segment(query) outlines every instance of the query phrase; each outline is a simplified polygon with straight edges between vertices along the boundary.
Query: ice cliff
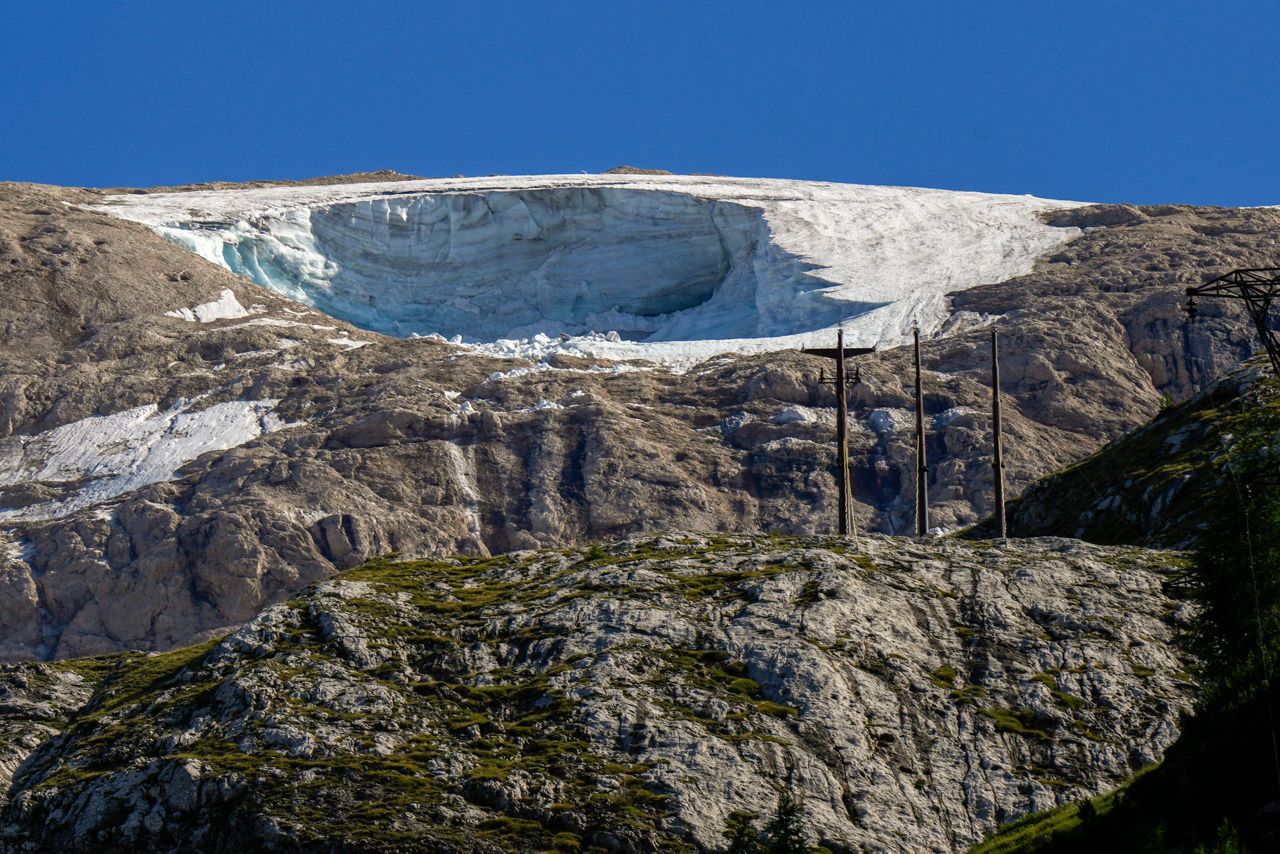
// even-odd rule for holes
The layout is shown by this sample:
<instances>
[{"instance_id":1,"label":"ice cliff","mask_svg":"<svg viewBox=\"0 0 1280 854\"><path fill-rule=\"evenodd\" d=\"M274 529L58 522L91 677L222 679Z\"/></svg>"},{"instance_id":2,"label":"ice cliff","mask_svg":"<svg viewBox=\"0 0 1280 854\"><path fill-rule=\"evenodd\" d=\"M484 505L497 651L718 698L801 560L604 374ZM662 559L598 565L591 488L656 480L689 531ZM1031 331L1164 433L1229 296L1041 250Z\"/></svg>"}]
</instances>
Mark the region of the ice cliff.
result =
<instances>
[{"instance_id":1,"label":"ice cliff","mask_svg":"<svg viewBox=\"0 0 1280 854\"><path fill-rule=\"evenodd\" d=\"M395 336L438 334L529 357L561 349L593 356L681 361L723 352L783 349L830 337L820 332L844 322L854 344L896 344L918 323L927 333L940 327L948 315L944 294L1029 273L1038 257L1079 234L1079 228L1046 226L1040 215L1075 204L1028 197L798 181L682 176L579 175L440 180L108 196L105 210L141 223L205 258L275 291L363 328Z\"/></svg>"}]
</instances>

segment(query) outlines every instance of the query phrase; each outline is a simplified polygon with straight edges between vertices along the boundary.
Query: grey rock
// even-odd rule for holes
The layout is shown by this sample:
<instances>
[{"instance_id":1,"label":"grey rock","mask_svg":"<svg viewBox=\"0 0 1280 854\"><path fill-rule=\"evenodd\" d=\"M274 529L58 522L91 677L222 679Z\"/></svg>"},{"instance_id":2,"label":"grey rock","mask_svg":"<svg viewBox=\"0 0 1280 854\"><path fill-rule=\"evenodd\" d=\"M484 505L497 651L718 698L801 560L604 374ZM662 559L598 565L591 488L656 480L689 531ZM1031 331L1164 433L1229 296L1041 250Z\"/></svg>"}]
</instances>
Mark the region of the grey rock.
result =
<instances>
[{"instance_id":1,"label":"grey rock","mask_svg":"<svg viewBox=\"0 0 1280 854\"><path fill-rule=\"evenodd\" d=\"M216 643L158 657L144 684L106 681L65 731L44 741L16 774L11 803L0 816L0 842L22 852L39 844L120 846L172 851L188 838L214 848L290 849L325 840L375 850L538 851L559 831L630 852L683 843L714 850L730 809L769 812L781 787L802 797L814 841L849 850L951 851L974 843L1002 822L1113 787L1160 755L1175 740L1192 692L1164 584L1181 563L1178 555L1049 538L1001 543L866 537L853 540L668 534L582 551L525 552L496 559L376 564L319 584Z\"/></svg>"},{"instance_id":2,"label":"grey rock","mask_svg":"<svg viewBox=\"0 0 1280 854\"><path fill-rule=\"evenodd\" d=\"M4 183L0 187L0 288L14 299L0 300L0 445L96 415L199 398L197 408L235 401L280 400L271 414L291 426L191 460L173 476L64 517L0 522L0 661L73 657L133 649L163 650L221 633L320 579L389 551L411 556L476 555L586 543L675 528L818 534L832 531L836 504L831 389L817 383L818 360L793 353L721 357L679 374L660 369L609 373L584 360L558 356L534 373L500 376L529 363L466 354L444 341L387 339L324 317L204 262L137 225L78 207L101 199L98 191ZM1162 394L1186 399L1252 352L1248 329L1232 306L1206 305L1198 324L1183 329L1181 289L1227 267L1263 265L1274 257L1280 213L1267 209L1098 207L1069 213L1087 231L1021 278L952 294L945 334L925 343L932 525L950 531L976 522L991 511L986 323L995 319L1003 335L1007 483L1011 495L1139 425L1157 411ZM857 518L862 530L911 531L914 503L910 354L900 347L862 359L851 438ZM73 495L82 483L28 480L0 488L0 510L29 508ZM226 289L257 313L250 319L193 324L164 313L215 298ZM334 335L357 336L370 344L348 351L329 342Z\"/></svg>"}]
</instances>

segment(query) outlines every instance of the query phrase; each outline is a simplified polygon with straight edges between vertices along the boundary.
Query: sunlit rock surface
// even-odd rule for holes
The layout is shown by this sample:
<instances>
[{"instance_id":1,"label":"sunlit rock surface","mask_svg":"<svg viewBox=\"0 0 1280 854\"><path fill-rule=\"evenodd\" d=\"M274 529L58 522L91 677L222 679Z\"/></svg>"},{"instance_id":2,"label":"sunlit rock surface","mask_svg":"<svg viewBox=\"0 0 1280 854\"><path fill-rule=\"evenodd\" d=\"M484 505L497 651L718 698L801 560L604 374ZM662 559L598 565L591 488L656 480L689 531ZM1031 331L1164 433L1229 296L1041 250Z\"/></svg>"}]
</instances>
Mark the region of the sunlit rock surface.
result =
<instances>
[{"instance_id":1,"label":"sunlit rock surface","mask_svg":"<svg viewBox=\"0 0 1280 854\"><path fill-rule=\"evenodd\" d=\"M1193 690L1174 639L1188 615L1162 588L1180 562L1168 553L1099 547L1058 539L976 543L685 535L671 534L589 549L524 552L490 560L378 563L326 582L265 613L220 642L161 655L0 669L0 693L6 674L48 674L53 666L98 673L95 697L25 758L0 819L0 846L235 850L293 850L339 845L361 850L460 852L543 851L573 842L623 851L654 851L691 843L699 850L717 850L731 809L771 812L780 788L803 801L811 837L834 850L954 851L977 841L1003 821L1113 787L1164 753ZM10 729L18 739L32 731L19 705ZM24 750L0 743L0 762Z\"/></svg>"},{"instance_id":2,"label":"sunlit rock surface","mask_svg":"<svg viewBox=\"0 0 1280 854\"><path fill-rule=\"evenodd\" d=\"M833 390L818 377L824 362L793 351L750 353L784 338L725 339L711 344L742 348L692 365L586 358L579 346L635 355L646 348L703 346L691 340L640 344L599 336L462 346L437 339L395 338L359 329L197 257L143 225L101 211L104 191L0 183L0 584L0 659L61 658L132 649L165 650L238 625L309 584L378 554L483 554L595 542L671 528L808 533L831 532L836 506ZM955 530L991 512L988 323L1001 329L1008 494L1148 420L1163 395L1186 397L1250 353L1250 326L1224 302L1204 306L1195 325L1179 309L1185 286L1228 267L1264 266L1274 258L1280 213L1270 209L1098 206L1051 213L1036 233L1081 232L1013 280L950 292L947 321L923 343L931 525ZM1004 205L963 194L712 178L673 178L661 188L623 177L575 176L562 179L478 179L379 186L387 197L423 197L423 185L467 195L587 186L703 197L761 210L778 250L828 265L801 273L844 283L836 294L873 302L898 283L945 282L948 263L974 256L894 223L949 221L934 203L949 198L971 218ZM911 348L883 349L858 361L862 383L853 390L850 437L855 511L862 530L913 531L915 469ZM177 223L205 221L218 248L247 190L135 193L127 197ZM328 186L253 189L310 211L319 193L330 205L370 202L371 189ZM850 209L866 216L857 230L835 216ZM874 283L878 298L845 289ZM1003 197L1022 217L1028 200ZM846 250L860 234L865 254Z\"/></svg>"}]
</instances>

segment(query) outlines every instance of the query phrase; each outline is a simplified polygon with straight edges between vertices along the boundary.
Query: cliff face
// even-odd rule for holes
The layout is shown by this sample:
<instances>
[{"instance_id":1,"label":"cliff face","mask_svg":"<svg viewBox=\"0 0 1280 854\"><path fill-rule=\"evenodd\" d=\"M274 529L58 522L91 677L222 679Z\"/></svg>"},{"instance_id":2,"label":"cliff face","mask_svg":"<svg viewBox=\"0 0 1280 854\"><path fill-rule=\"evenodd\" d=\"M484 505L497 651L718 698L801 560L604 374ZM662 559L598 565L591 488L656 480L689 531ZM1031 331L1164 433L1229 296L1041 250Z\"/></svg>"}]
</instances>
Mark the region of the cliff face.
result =
<instances>
[{"instance_id":1,"label":"cliff face","mask_svg":"<svg viewBox=\"0 0 1280 854\"><path fill-rule=\"evenodd\" d=\"M168 649L232 628L312 582L387 551L419 556L564 546L670 529L830 533L835 509L832 394L818 379L820 361L791 352L725 355L676 371L657 363L566 355L504 357L435 340L400 340L369 333L260 288L134 224L85 207L103 201L97 192L12 184L0 186L0 547L0 660L78 656L130 649ZM1082 235L1035 263L1030 275L954 293L940 333L925 344L932 523L948 529L971 523L990 510L986 322L997 321L1003 337L1008 479L1011 494L1143 422L1158 410L1160 395L1187 396L1250 352L1244 328L1209 304L1197 326L1182 327L1179 288L1223 268L1267 263L1280 214L1269 210L1089 207L1052 215ZM914 447L909 353L898 347L861 359L851 438L857 516L864 529L901 533L912 528Z\"/></svg>"},{"instance_id":2,"label":"cliff face","mask_svg":"<svg viewBox=\"0 0 1280 854\"><path fill-rule=\"evenodd\" d=\"M769 812L781 788L803 800L814 840L834 849L954 850L1013 817L1109 788L1158 757L1173 740L1191 688L1173 641L1186 614L1161 588L1177 561L1168 554L1050 539L994 543L918 542L875 536L850 540L669 534L583 550L518 552L500 558L433 562L376 562L321 583L216 642L159 655L9 666L6 685L65 681L94 686L89 701L40 722L52 732L16 772L0 826L2 844L19 851L71 845L167 850L291 849L320 843L395 850L573 850L579 844L642 852L670 842L715 847L731 809ZM19 756L31 747L11 734L33 717L28 704L6 704L5 756Z\"/></svg>"}]
</instances>

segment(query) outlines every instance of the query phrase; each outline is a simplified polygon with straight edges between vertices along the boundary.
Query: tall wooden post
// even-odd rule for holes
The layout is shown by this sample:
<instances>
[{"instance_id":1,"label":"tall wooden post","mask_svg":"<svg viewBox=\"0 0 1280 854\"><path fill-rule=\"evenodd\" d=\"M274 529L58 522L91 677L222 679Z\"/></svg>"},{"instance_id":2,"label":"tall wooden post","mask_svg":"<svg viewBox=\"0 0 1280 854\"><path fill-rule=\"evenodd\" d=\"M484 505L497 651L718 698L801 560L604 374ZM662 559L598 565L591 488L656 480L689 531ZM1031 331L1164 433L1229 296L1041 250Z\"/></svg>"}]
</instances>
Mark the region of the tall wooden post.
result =
<instances>
[{"instance_id":1,"label":"tall wooden post","mask_svg":"<svg viewBox=\"0 0 1280 854\"><path fill-rule=\"evenodd\" d=\"M993 464L996 525L999 539L1007 539L1007 523L1005 506L1002 445L1001 397L997 334L994 325L991 332L992 384Z\"/></svg>"},{"instance_id":2,"label":"tall wooden post","mask_svg":"<svg viewBox=\"0 0 1280 854\"><path fill-rule=\"evenodd\" d=\"M848 431L848 403L845 368L845 358L875 352L875 348L845 348L842 328L837 331L837 348L804 348L801 352L810 355L836 359L836 373L834 382L836 399L837 453L837 483L839 491L838 530L841 535L856 534L853 511L853 503L849 478Z\"/></svg>"},{"instance_id":3,"label":"tall wooden post","mask_svg":"<svg viewBox=\"0 0 1280 854\"><path fill-rule=\"evenodd\" d=\"M835 373L837 445L837 461L839 497L839 532L842 536L849 535L853 530L851 490L849 482L848 431L847 417L848 411L845 366L843 329L839 329L837 335L837 353Z\"/></svg>"},{"instance_id":4,"label":"tall wooden post","mask_svg":"<svg viewBox=\"0 0 1280 854\"><path fill-rule=\"evenodd\" d=\"M925 442L924 418L919 331L917 327L914 331L914 352L916 411L916 533L918 537L925 537L928 531L927 462Z\"/></svg>"}]
</instances>

